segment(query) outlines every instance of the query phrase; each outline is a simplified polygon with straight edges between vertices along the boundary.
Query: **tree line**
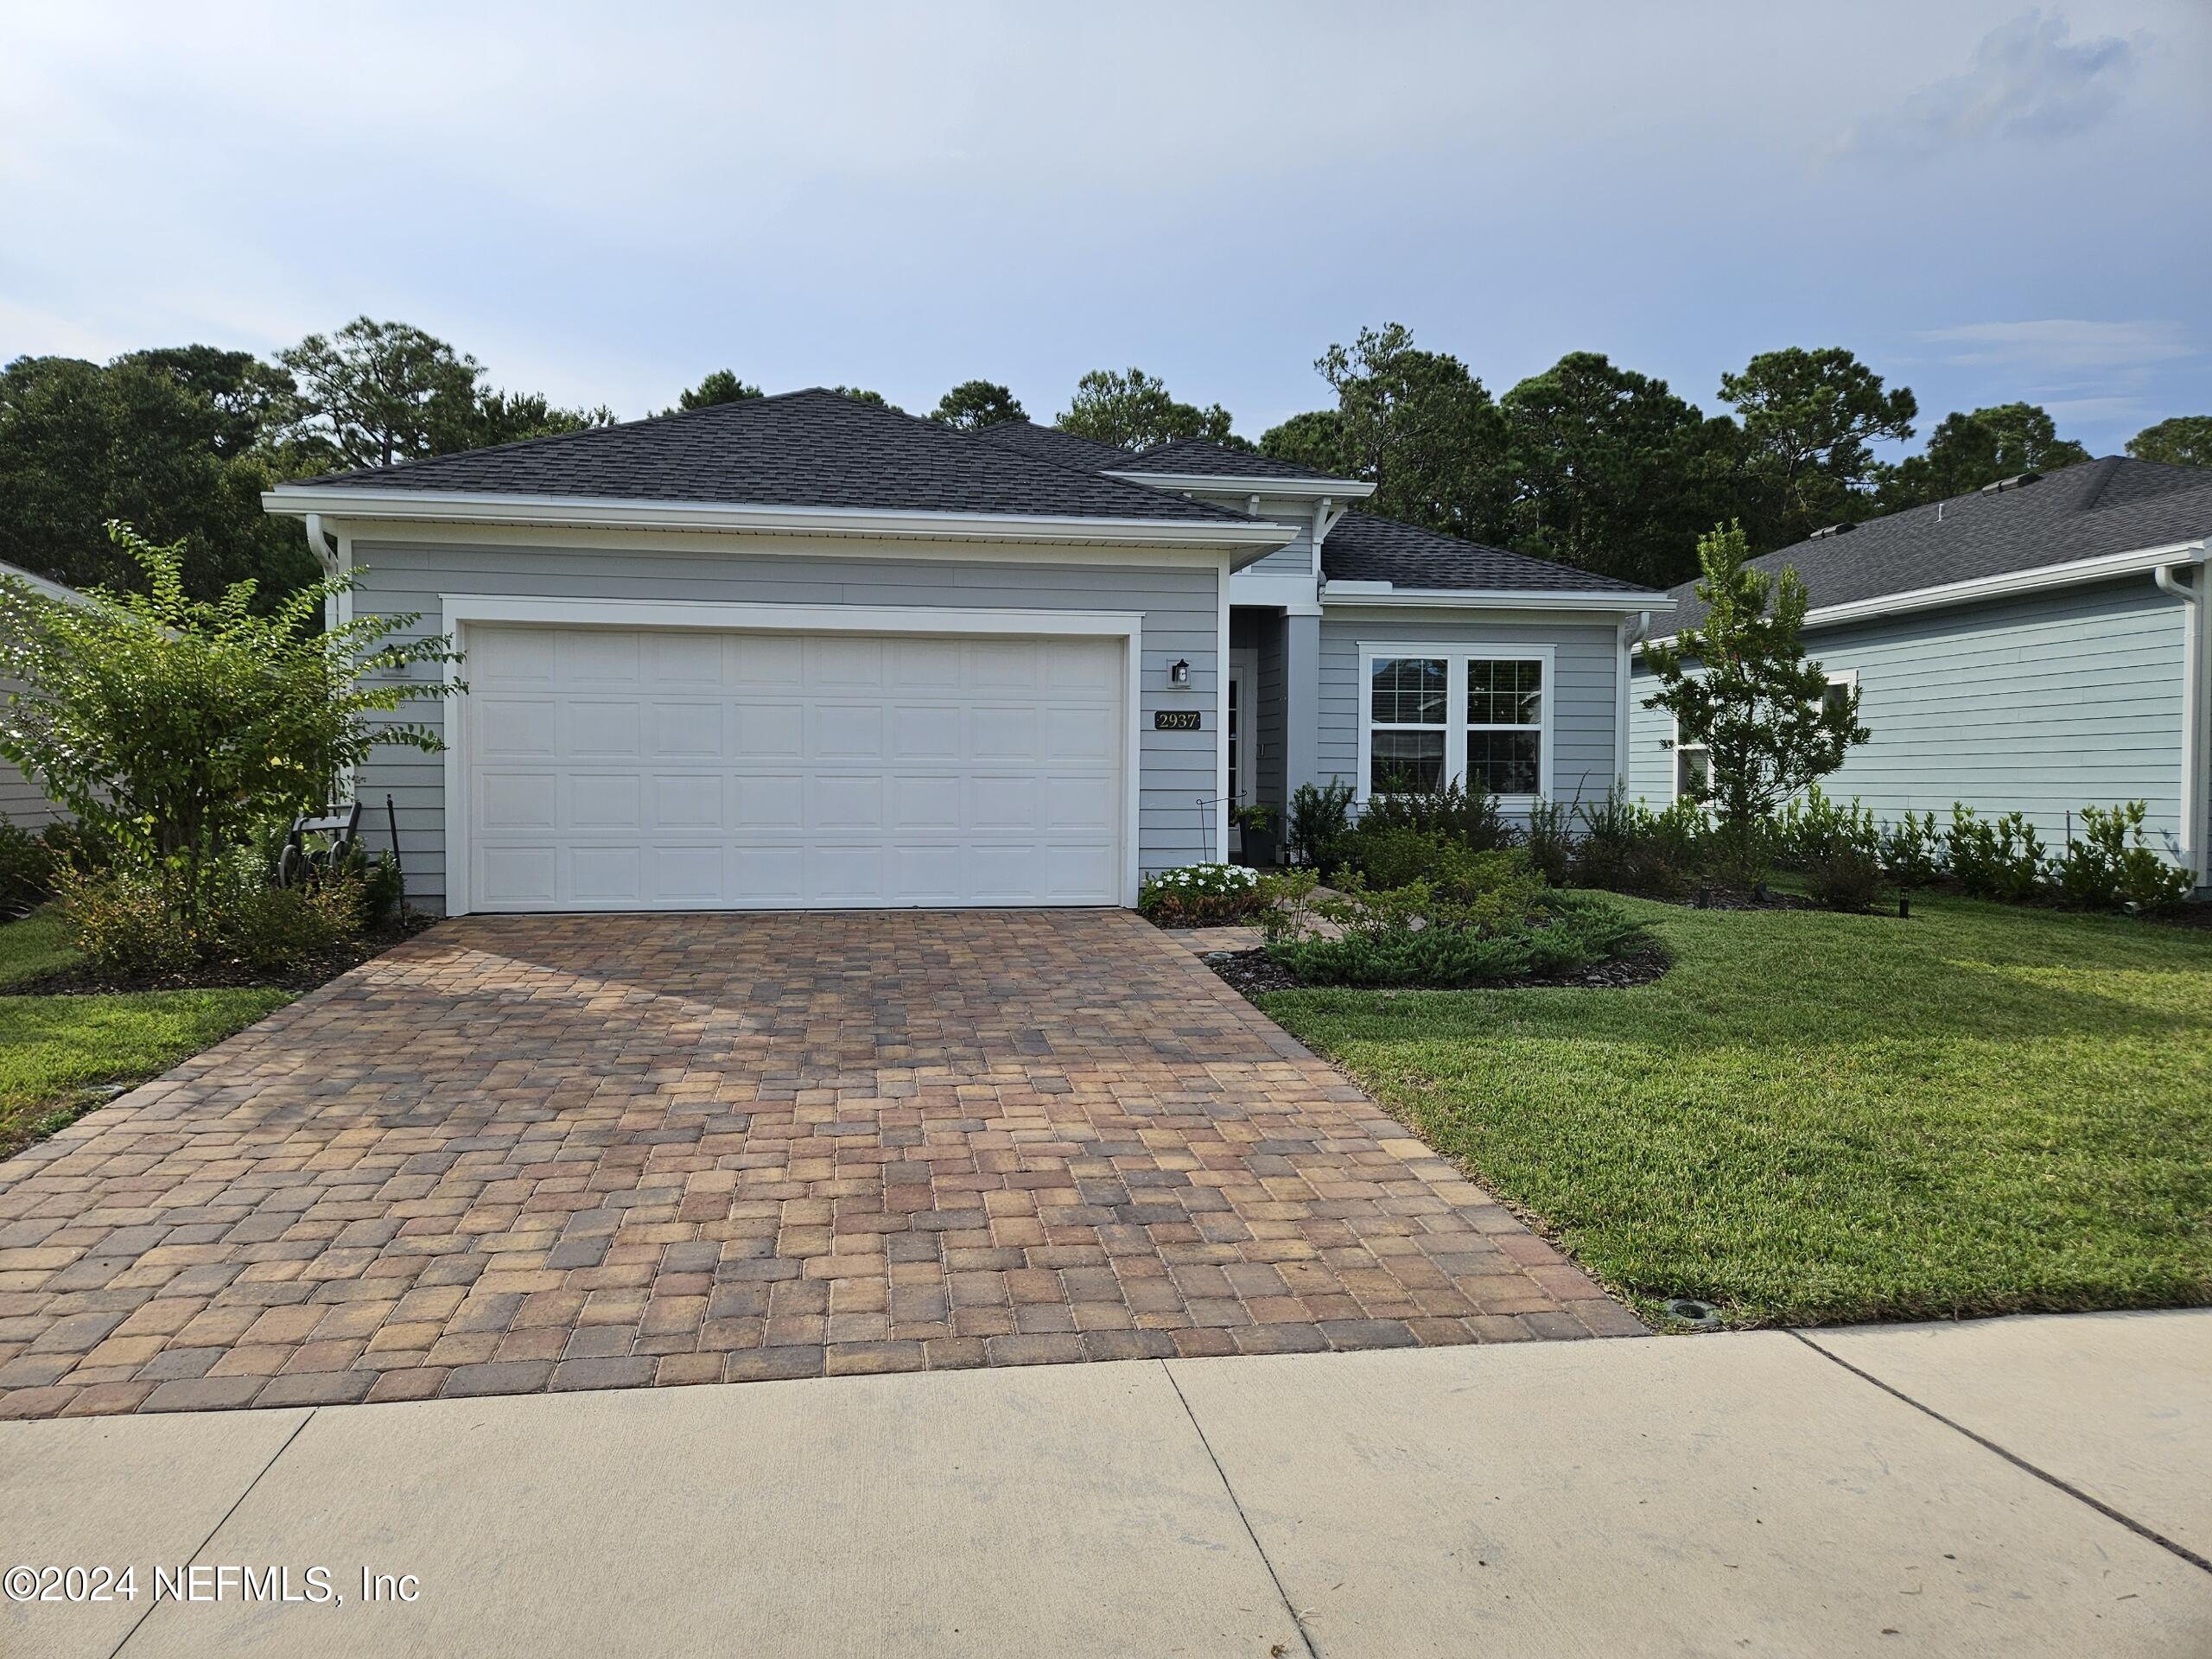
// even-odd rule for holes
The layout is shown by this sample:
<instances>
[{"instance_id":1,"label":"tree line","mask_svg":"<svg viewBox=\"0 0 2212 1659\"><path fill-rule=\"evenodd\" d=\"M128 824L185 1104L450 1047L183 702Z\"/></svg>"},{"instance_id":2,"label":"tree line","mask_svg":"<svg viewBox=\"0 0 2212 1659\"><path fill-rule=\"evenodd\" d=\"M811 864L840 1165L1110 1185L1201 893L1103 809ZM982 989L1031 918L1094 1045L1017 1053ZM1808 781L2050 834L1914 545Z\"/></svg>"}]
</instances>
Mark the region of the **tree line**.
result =
<instances>
[{"instance_id":1,"label":"tree line","mask_svg":"<svg viewBox=\"0 0 2212 1659\"><path fill-rule=\"evenodd\" d=\"M1697 537L1718 523L1741 522L1754 552L1785 546L1822 527L1948 498L1995 480L2088 459L2039 406L2020 402L1947 415L1919 454L1890 464L1873 446L1914 436L1917 402L1842 347L1765 352L1719 380L1724 413L1709 414L1656 379L1581 351L1495 396L1458 357L1422 348L1395 322L1330 347L1314 365L1330 398L1251 439L1237 434L1229 410L1179 400L1161 379L1136 367L1086 372L1053 421L1062 429L1129 450L1198 436L1376 484L1373 512L1636 582L1669 587L1694 573ZM541 394L493 388L478 360L412 325L362 318L264 359L203 345L127 353L104 365L66 357L22 357L0 370L0 559L73 585L130 586L135 573L102 528L121 518L156 542L183 543L188 589L206 598L244 576L257 579L267 606L318 575L296 526L263 515L257 497L275 482L610 424L611 410L560 407ZM965 431L1028 416L1008 386L979 378L951 387L925 417ZM2212 416L2178 416L2138 433L2128 453L2174 464L2212 465ZM727 367L681 391L669 415L764 395ZM839 385L842 394L893 408L879 391Z\"/></svg>"}]
</instances>

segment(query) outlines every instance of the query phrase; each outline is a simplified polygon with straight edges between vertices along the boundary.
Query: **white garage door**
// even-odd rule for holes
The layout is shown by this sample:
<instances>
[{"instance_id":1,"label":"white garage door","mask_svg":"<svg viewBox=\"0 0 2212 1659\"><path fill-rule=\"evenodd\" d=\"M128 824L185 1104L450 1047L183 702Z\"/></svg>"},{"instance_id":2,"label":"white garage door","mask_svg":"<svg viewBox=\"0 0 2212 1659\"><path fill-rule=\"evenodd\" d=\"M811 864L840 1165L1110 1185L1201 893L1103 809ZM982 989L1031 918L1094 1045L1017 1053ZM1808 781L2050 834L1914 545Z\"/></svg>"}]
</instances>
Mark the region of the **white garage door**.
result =
<instances>
[{"instance_id":1,"label":"white garage door","mask_svg":"<svg viewBox=\"0 0 2212 1659\"><path fill-rule=\"evenodd\" d=\"M505 911L1116 904L1122 899L1124 639L897 636L474 626L467 631L468 694L461 699L469 908Z\"/></svg>"}]
</instances>

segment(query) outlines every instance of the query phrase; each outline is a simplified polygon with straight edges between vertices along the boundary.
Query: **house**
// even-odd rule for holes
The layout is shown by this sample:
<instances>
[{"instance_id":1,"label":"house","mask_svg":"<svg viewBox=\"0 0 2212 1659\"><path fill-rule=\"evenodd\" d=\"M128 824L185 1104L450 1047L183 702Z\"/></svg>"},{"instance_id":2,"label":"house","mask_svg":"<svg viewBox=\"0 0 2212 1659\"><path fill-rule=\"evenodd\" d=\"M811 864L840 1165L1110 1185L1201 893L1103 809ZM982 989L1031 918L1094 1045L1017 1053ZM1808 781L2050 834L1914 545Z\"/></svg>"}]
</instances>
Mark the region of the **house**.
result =
<instances>
[{"instance_id":1,"label":"house","mask_svg":"<svg viewBox=\"0 0 2212 1659\"><path fill-rule=\"evenodd\" d=\"M53 822L73 816L48 798L41 788L13 763L0 758L0 822L10 822L34 833ZM59 603L82 604L84 597L73 589L7 563L0 561L0 581L18 583L39 595ZM10 697L22 689L20 683L0 676L0 698Z\"/></svg>"},{"instance_id":2,"label":"house","mask_svg":"<svg viewBox=\"0 0 2212 1659\"><path fill-rule=\"evenodd\" d=\"M1871 738L1824 786L1832 796L1858 798L1886 823L1910 810L1948 815L1955 800L1986 816L2021 811L2053 849L2062 847L2082 805L2145 800L2147 838L2208 886L2208 819L2212 817L2212 647L2208 647L2205 550L2212 531L2212 471L2112 457L1989 486L1975 493L1832 531L1752 562L1769 573L1793 568L1809 590L1805 647L1838 686L1856 686ZM1703 761L1700 753L1673 748L1670 716L1643 707L1653 677L1637 664L1629 789L1655 804L1678 799ZM1703 612L1690 582L1673 591L1676 624L1694 624Z\"/></svg>"},{"instance_id":3,"label":"house","mask_svg":"<svg viewBox=\"0 0 2212 1659\"><path fill-rule=\"evenodd\" d=\"M397 801L412 897L447 912L1134 904L1143 875L1230 853L1232 799L1281 804L1304 781L1478 776L1522 811L1539 796L1603 795L1626 770L1630 640L1670 602L1660 594L1360 513L1371 486L1208 443L1174 442L1137 454L1020 422L969 435L818 389L284 486L264 498L270 512L299 516L320 559L360 579L342 605L457 638L467 693L427 709L448 744L442 757L387 749L360 768L359 793Z\"/></svg>"}]
</instances>

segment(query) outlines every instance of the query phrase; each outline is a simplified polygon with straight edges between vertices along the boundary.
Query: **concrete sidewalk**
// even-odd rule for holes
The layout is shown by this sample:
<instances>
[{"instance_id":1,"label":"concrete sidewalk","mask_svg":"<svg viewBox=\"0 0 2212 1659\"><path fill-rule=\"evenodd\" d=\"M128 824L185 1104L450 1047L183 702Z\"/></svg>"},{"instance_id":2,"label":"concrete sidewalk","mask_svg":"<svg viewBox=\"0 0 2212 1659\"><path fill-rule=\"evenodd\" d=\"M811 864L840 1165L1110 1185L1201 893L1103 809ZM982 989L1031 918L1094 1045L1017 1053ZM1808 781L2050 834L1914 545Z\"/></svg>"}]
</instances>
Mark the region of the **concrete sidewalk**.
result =
<instances>
[{"instance_id":1,"label":"concrete sidewalk","mask_svg":"<svg viewBox=\"0 0 2212 1659\"><path fill-rule=\"evenodd\" d=\"M0 1652L16 1655L471 1654L1210 1656L2054 1654L2203 1656L2212 1634L2212 1311L1681 1339L1106 1364L0 1426L0 1566L136 1566L137 1601L0 1608ZM295 1595L327 1568L330 1605L245 1600L229 1576L220 1601L154 1603L154 1573L183 1565L289 1570ZM363 1604L363 1571L414 1583L413 1598Z\"/></svg>"}]
</instances>

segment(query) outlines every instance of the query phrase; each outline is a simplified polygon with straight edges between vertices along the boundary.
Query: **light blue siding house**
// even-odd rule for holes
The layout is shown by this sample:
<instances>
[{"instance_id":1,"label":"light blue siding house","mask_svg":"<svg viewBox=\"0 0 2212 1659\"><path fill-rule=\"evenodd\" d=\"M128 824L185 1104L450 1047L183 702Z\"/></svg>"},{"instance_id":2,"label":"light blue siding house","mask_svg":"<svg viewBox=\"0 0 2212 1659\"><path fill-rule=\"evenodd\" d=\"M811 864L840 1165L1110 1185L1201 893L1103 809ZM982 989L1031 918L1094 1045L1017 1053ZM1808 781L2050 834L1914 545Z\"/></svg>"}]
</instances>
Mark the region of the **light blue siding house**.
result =
<instances>
[{"instance_id":1,"label":"light blue siding house","mask_svg":"<svg viewBox=\"0 0 2212 1659\"><path fill-rule=\"evenodd\" d=\"M1629 644L1670 602L1662 594L1354 511L1374 487L1203 442L1132 452L1018 421L970 434L814 390L286 486L264 498L270 511L299 516L318 558L358 582L334 608L454 638L467 690L426 711L448 743L442 756L379 749L356 775L363 797L393 798L411 898L434 911L540 911L1135 904L1148 874L1245 852L1233 804L1286 802L1301 784L1347 779L1362 798L1393 779L1479 779L1511 809L1612 789L1627 760Z\"/></svg>"},{"instance_id":2,"label":"light blue siding house","mask_svg":"<svg viewBox=\"0 0 2212 1659\"><path fill-rule=\"evenodd\" d=\"M2021 811L2054 849L2062 846L2082 805L2145 800L2151 841L2207 886L2212 801L2212 649L2208 649L2206 546L2212 531L2212 472L2108 457L1826 534L1754 562L1762 569L1794 569L1809 588L1807 650L1837 683L1856 684L1871 739L1824 787L1838 798L1857 797L1885 821L1961 802L1986 816ZM1639 659L1632 689L1630 791L1655 805L1675 799L1699 757L1673 749L1670 717L1642 706L1654 683ZM1694 622L1702 612L1690 583L1675 591L1677 621Z\"/></svg>"}]
</instances>

